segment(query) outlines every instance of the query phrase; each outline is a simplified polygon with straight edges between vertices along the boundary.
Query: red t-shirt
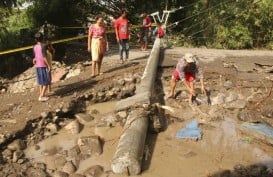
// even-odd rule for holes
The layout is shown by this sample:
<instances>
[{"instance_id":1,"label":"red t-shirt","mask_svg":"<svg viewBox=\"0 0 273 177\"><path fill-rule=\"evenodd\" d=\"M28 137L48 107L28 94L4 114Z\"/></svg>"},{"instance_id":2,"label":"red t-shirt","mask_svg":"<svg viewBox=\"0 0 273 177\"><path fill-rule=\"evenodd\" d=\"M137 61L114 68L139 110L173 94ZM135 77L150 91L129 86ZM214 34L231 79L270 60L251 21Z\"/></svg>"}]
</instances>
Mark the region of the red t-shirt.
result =
<instances>
[{"instance_id":1,"label":"red t-shirt","mask_svg":"<svg viewBox=\"0 0 273 177\"><path fill-rule=\"evenodd\" d=\"M151 26L145 26L149 24L150 24L152 20L151 19L149 16L146 16L143 20L143 27L148 28Z\"/></svg>"},{"instance_id":2,"label":"red t-shirt","mask_svg":"<svg viewBox=\"0 0 273 177\"><path fill-rule=\"evenodd\" d=\"M115 27L118 31L118 35L119 39L129 39L129 20L127 19L122 18L118 18L115 22Z\"/></svg>"}]
</instances>

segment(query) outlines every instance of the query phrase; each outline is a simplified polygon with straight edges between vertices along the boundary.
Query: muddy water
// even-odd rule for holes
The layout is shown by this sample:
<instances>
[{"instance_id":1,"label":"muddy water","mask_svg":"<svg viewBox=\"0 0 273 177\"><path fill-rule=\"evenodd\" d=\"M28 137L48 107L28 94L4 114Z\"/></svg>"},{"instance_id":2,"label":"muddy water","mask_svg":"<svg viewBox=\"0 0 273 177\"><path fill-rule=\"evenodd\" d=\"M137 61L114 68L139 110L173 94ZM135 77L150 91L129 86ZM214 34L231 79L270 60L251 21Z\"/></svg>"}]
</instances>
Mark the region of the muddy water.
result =
<instances>
[{"instance_id":1,"label":"muddy water","mask_svg":"<svg viewBox=\"0 0 273 177\"><path fill-rule=\"evenodd\" d=\"M149 141L148 150L146 156L147 158L144 165L145 171L139 176L148 177L165 177L169 176L174 177L186 176L187 177L204 177L219 171L227 169L232 170L235 164L242 164L246 166L259 163L265 163L268 167L273 168L273 150L271 147L261 146L249 140L238 132L236 126L238 126L235 121L231 118L226 117L223 121L214 122L210 124L206 124L201 127L203 134L202 140L194 141L179 139L175 137L177 131L185 126L190 121L170 123L166 130L157 135L149 135ZM37 162L46 162L48 156L67 150L73 147L79 137L97 134L101 136L105 142L103 148L103 154L99 156L90 158L81 162L77 172L81 174L84 170L93 165L99 165L103 166L105 171L110 171L111 159L113 158L118 141L117 139L122 131L122 127L118 124L111 128L104 126L97 126L96 120L84 127L80 134L76 135L71 135L65 130L61 130L58 134L39 143L40 149L35 151L33 146L26 150L26 156L31 159ZM91 105L90 109L96 109L102 115L113 112L116 102L110 102ZM108 173L108 176L118 177L124 175L119 175Z\"/></svg>"}]
</instances>

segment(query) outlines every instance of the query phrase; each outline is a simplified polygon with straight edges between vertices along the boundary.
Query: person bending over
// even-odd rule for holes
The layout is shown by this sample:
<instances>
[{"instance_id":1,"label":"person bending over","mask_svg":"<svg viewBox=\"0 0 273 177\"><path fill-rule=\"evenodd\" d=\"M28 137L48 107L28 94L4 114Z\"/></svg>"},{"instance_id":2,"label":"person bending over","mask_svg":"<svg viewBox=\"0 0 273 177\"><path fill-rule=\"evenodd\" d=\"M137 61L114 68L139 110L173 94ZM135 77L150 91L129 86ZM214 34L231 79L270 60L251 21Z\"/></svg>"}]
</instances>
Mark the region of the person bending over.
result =
<instances>
[{"instance_id":1,"label":"person bending over","mask_svg":"<svg viewBox=\"0 0 273 177\"><path fill-rule=\"evenodd\" d=\"M168 98L172 98L174 95L175 88L178 81L181 80L184 84L189 93L189 103L192 104L193 98L196 94L195 95L194 81L198 78L200 79L201 87L201 92L205 94L204 82L203 73L196 56L190 53L186 53L178 62L175 69L174 69L172 77L170 83L170 92L167 97Z\"/></svg>"}]
</instances>

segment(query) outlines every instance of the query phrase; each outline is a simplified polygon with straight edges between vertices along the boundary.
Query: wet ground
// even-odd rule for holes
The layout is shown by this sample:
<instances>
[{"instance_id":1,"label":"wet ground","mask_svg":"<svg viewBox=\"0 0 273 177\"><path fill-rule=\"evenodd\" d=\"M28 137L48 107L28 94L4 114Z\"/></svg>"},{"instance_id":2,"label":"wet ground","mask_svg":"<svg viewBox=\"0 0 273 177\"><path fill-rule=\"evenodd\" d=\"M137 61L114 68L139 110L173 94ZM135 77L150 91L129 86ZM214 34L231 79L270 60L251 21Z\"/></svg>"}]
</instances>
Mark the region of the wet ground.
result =
<instances>
[{"instance_id":1,"label":"wet ground","mask_svg":"<svg viewBox=\"0 0 273 177\"><path fill-rule=\"evenodd\" d=\"M169 176L176 177L185 176L189 177L226 176L273 176L269 171L273 169L273 151L272 146L258 140L242 131L241 127L243 122L255 123L259 122L273 125L272 109L273 101L273 95L269 94L272 88L272 80L268 79L273 74L268 71L273 64L271 52L264 51L227 51L177 48L166 50L164 54L165 59L159 68L155 91L154 103L165 106L162 124L163 130L159 133L149 132L146 142L143 158L143 173L139 176L150 177L158 176L163 177ZM112 174L110 166L120 134L121 135L126 112L120 113L114 113L114 108L117 101L123 97L118 93L112 96L110 100L101 95L91 99L90 95L94 95L94 89L97 94L104 91L106 96L108 91L118 87L126 87L114 84L121 82L114 79L121 80L132 74L142 75L148 53L137 50L132 50L130 62L120 65L116 55L109 53L105 60L105 74L94 79L89 78L89 66L82 74L63 83L57 83L53 88L57 91L58 95L53 96L48 103L42 104L36 102L35 92L20 94L1 94L5 109L2 108L1 113L10 115L5 119L5 124L1 124L2 134L11 133L22 129L21 133L32 132L26 130L23 123L19 129L18 122L32 119L35 120L43 112L52 111L53 116L48 118L53 120L61 103L65 105L77 100L79 104L70 113L59 116L62 120L58 123L59 129L54 134L40 138L38 142L33 142L31 138L21 137L24 141L32 141L24 152L25 156L23 159L31 164L47 164L45 171L49 174L54 174L54 171L61 171L66 161L72 161L76 169L76 173L88 175L85 171L93 166L100 165L104 172L93 173L93 176L128 176ZM181 83L177 86L175 99L164 100L165 95L169 90L169 82L173 68L181 55L186 52L191 52L198 55L203 65L207 95L201 95L199 82L196 83L198 104L188 105L187 92ZM76 160L72 158L73 149L81 137L92 136L100 136L103 152ZM176 138L177 131L185 127L192 119L197 121L202 132L202 139L197 141L193 140ZM81 112L92 115L94 119L83 125L79 133L74 134L64 127L75 119L74 115ZM6 167L3 162L1 167L2 171L8 171ZM1 146L2 152L6 150L5 143ZM13 164L12 160L3 159L9 164ZM106 100L99 104L99 98ZM212 101L208 105L208 98ZM9 119L15 115L16 119Z\"/></svg>"}]
</instances>

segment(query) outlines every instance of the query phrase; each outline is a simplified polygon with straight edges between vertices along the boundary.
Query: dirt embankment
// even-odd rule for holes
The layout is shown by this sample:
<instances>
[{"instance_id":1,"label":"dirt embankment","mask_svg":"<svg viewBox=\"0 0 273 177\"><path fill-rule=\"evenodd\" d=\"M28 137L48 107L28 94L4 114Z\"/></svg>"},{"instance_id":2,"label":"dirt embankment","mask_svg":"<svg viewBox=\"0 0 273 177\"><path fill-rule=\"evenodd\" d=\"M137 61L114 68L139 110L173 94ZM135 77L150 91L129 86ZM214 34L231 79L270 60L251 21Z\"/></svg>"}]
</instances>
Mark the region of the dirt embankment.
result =
<instances>
[{"instance_id":1,"label":"dirt embankment","mask_svg":"<svg viewBox=\"0 0 273 177\"><path fill-rule=\"evenodd\" d=\"M262 174L270 176L268 170L273 169L272 148L264 144L257 143L257 138L245 131L242 127L242 123L264 123L273 126L272 107L273 103L272 88L272 78L273 54L269 51L236 51L177 48L165 50L162 54L165 58L159 69L157 81L155 85L155 103L168 106L168 110L164 109L164 119L162 123L164 131L158 134L149 134L145 148L143 171L142 176L189 176L241 176L246 175L258 176ZM70 50L67 56L73 56L76 62L65 65L55 65L69 73L73 73L71 77L57 82L53 85L54 94L50 96L50 100L44 103L37 101L37 89L33 86L24 90L27 86L23 84L17 85L25 92L12 93L8 90L0 94L1 103L0 114L1 112L0 136L2 157L0 161L1 175L6 176L13 174L19 176L25 176L37 174L41 176L58 175L73 171L85 176L92 175L117 176L112 174L109 162L113 156L117 139L122 131L122 126L126 118L127 112L113 113L113 104L108 101L118 100L133 95L145 66L149 51L145 52L132 48L129 62L121 65L118 59L117 50L112 50L106 55L103 65L104 74L90 79L91 67L85 60L85 55L75 54L76 50ZM207 95L200 95L198 81L196 85L198 94L196 104L189 106L186 91L182 84L178 84L175 99L164 100L164 96L169 90L169 82L173 68L179 58L186 52L190 52L199 56L203 66ZM197 120L204 136L199 142L187 141L176 138L176 132L187 125L192 120ZM95 157L83 149L95 146L91 143L83 146L84 142L96 142L96 138L80 139L86 136L97 135L102 142L103 153ZM57 143L59 135L64 143L68 137L62 128L68 126L69 131L76 132L79 125L75 123L75 119L79 120L80 124L84 125L83 134L69 135L70 140L74 142L67 146ZM26 151L22 152L24 145L28 145L28 149L33 148L37 158L30 159ZM77 113L83 113L94 118L76 118ZM24 78L33 78L33 73L28 72ZM59 163L50 166L48 159ZM39 142L44 139L55 139L50 142ZM37 161L41 155L47 160L43 161ZM95 105L100 102L105 102L105 105ZM78 63L77 57L83 57ZM11 143L14 139L18 139L15 143ZM80 146L80 151L74 149ZM268 142L265 138L262 142ZM75 139L79 143L74 144ZM90 164L95 165L90 168Z\"/></svg>"}]
</instances>

